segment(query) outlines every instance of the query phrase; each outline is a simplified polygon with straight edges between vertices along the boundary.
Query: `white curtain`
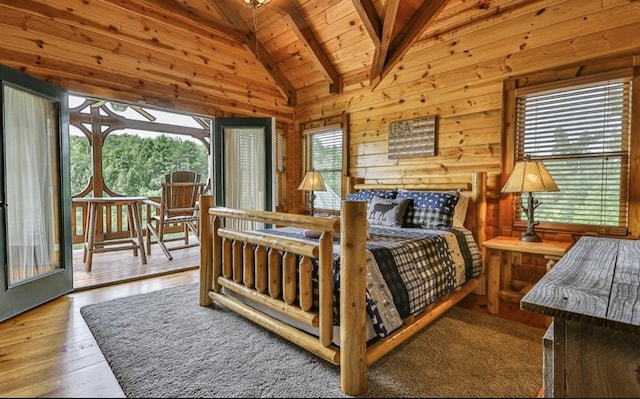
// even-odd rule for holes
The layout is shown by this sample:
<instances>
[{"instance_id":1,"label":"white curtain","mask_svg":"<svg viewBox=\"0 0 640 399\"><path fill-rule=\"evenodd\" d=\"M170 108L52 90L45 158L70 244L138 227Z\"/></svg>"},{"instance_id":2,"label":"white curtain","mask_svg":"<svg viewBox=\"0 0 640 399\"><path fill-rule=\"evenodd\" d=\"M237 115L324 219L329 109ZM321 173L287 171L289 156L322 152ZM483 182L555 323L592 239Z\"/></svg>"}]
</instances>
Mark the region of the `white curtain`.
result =
<instances>
[{"instance_id":1,"label":"white curtain","mask_svg":"<svg viewBox=\"0 0 640 399\"><path fill-rule=\"evenodd\" d=\"M58 184L54 177L58 170L56 153L58 135L55 105L43 98L6 85L3 90L4 96L4 152L5 156L6 208L9 283L13 283L40 275L60 266L56 248L56 228L54 208L55 194Z\"/></svg>"},{"instance_id":2,"label":"white curtain","mask_svg":"<svg viewBox=\"0 0 640 399\"><path fill-rule=\"evenodd\" d=\"M265 210L265 184L266 180L265 161L265 133L263 128L226 128L224 132L224 183L225 205L234 208ZM228 221L229 227L240 229L256 229L265 227L261 223L233 221Z\"/></svg>"}]
</instances>

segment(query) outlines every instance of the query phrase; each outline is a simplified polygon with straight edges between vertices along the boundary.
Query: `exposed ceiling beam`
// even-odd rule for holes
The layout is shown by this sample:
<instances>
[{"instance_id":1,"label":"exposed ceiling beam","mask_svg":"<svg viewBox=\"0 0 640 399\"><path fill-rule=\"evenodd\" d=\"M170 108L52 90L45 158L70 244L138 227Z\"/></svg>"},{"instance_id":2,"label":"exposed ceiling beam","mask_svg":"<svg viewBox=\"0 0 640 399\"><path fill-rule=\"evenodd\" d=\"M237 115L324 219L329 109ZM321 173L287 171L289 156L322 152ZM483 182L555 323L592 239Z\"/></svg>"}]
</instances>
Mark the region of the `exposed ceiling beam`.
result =
<instances>
[{"instance_id":1,"label":"exposed ceiling beam","mask_svg":"<svg viewBox=\"0 0 640 399\"><path fill-rule=\"evenodd\" d=\"M180 16L190 20L205 28L202 29L212 29L231 39L238 40L242 40L242 36L239 31L228 26L217 23L210 19L204 19L190 6L188 2L177 2L174 0L153 0L152 6L157 7L164 15L168 10L173 15ZM149 17L152 10L148 5L145 8L145 16ZM122 2L122 7L126 6L130 6L129 2ZM164 20L162 16L155 18L159 20Z\"/></svg>"},{"instance_id":2,"label":"exposed ceiling beam","mask_svg":"<svg viewBox=\"0 0 640 399\"><path fill-rule=\"evenodd\" d=\"M379 47L377 49L372 62L372 79L376 79L382 72L385 65L385 61L387 57L388 50L391 42L393 30L400 2L400 0L387 0L387 1L384 7L382 18L382 27Z\"/></svg>"},{"instance_id":3,"label":"exposed ceiling beam","mask_svg":"<svg viewBox=\"0 0 640 399\"><path fill-rule=\"evenodd\" d=\"M154 122L139 120L131 120L116 114L107 114L103 111L100 117L101 124L107 126L114 130L119 129L123 129L126 127L139 130L158 132L195 137L203 141L209 138L209 129L204 127L201 129L190 127L173 125L169 124ZM82 124L91 125L95 116L88 113L70 112L70 121L76 124Z\"/></svg>"},{"instance_id":4,"label":"exposed ceiling beam","mask_svg":"<svg viewBox=\"0 0 640 399\"><path fill-rule=\"evenodd\" d=\"M271 56L265 49L263 45L258 40L251 28L242 18L237 11L237 4L233 7L230 0L208 0L208 3L214 8L242 33L242 41L251 52L254 53L260 63L264 66L276 83L278 89L288 101L288 105L292 106L296 106L296 90L286 76L280 70Z\"/></svg>"},{"instance_id":5,"label":"exposed ceiling beam","mask_svg":"<svg viewBox=\"0 0 640 399\"><path fill-rule=\"evenodd\" d=\"M374 43L375 48L378 49L380 46L381 29L382 23L373 3L372 0L353 0L353 4L364 25L365 29Z\"/></svg>"},{"instance_id":6,"label":"exposed ceiling beam","mask_svg":"<svg viewBox=\"0 0 640 399\"><path fill-rule=\"evenodd\" d=\"M294 5L288 3L283 10L284 17L289 21L289 24L299 39L307 47L310 52L313 63L320 71L330 83L329 93L340 94L343 90L342 77L338 72L327 55L322 48L311 30L301 14Z\"/></svg>"},{"instance_id":7,"label":"exposed ceiling beam","mask_svg":"<svg viewBox=\"0 0 640 399\"><path fill-rule=\"evenodd\" d=\"M382 70L380 76L378 83L383 80L396 65L404 55L420 37L426 28L435 18L443 8L448 0L425 0L412 17L399 32L390 45L388 54Z\"/></svg>"}]
</instances>

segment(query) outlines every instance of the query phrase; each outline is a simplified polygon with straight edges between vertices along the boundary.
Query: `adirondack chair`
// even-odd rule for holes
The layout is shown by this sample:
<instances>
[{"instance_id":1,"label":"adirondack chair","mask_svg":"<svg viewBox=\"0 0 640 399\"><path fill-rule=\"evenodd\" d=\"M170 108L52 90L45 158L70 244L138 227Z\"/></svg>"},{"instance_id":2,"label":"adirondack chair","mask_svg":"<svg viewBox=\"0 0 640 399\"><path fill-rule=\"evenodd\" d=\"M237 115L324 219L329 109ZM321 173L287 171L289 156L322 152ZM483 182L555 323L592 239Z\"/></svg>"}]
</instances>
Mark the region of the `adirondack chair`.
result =
<instances>
[{"instance_id":1,"label":"adirondack chair","mask_svg":"<svg viewBox=\"0 0 640 399\"><path fill-rule=\"evenodd\" d=\"M205 187L205 183L200 183L200 174L190 171L175 171L165 175L165 182L161 183L162 188L160 201L148 200L144 202L148 205L146 229L146 240L147 254L151 254L151 234L170 261L173 259L171 251L192 247L199 245L197 219L198 221L198 200ZM182 226L183 235L177 237L173 235L166 235L168 231L175 231L177 226ZM194 234L196 242L190 241L190 231ZM172 241L183 241L177 244L166 245Z\"/></svg>"}]
</instances>

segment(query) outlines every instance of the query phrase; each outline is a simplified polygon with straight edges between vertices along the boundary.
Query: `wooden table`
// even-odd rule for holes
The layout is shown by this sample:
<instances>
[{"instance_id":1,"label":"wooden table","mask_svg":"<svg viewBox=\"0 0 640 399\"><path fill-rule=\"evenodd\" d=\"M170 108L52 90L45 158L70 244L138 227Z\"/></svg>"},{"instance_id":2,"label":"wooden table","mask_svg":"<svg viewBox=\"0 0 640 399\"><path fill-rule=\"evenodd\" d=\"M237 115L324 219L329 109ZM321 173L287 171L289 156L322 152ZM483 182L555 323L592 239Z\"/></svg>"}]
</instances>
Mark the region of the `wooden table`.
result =
<instances>
[{"instance_id":1,"label":"wooden table","mask_svg":"<svg viewBox=\"0 0 640 399\"><path fill-rule=\"evenodd\" d=\"M533 284L526 282L512 280L511 266L512 253L524 253L544 255L547 260L546 267L547 271L566 253L573 243L547 240L540 242L528 242L522 241L517 237L498 236L482 243L489 251L488 255L487 276L487 308L489 313L496 315L499 311L499 299L515 302L519 302L524 295L530 290Z\"/></svg>"},{"instance_id":2,"label":"wooden table","mask_svg":"<svg viewBox=\"0 0 640 399\"><path fill-rule=\"evenodd\" d=\"M553 321L543 340L543 365L544 397L640 397L640 240L607 238L603 237L581 237L553 269L546 273L522 299L520 308L553 317Z\"/></svg>"},{"instance_id":3,"label":"wooden table","mask_svg":"<svg viewBox=\"0 0 640 399\"><path fill-rule=\"evenodd\" d=\"M85 263L85 270L90 273L92 266L93 253L127 250L132 249L134 256L138 256L139 252L142 265L147 263L142 229L141 208L142 204L148 197L84 197L82 198L74 198L72 202L79 203L88 203L88 215L86 223L84 227L84 238L83 259ZM125 239L96 240L96 233L98 221L98 210L107 205L114 206L126 206L128 214L130 237Z\"/></svg>"}]
</instances>

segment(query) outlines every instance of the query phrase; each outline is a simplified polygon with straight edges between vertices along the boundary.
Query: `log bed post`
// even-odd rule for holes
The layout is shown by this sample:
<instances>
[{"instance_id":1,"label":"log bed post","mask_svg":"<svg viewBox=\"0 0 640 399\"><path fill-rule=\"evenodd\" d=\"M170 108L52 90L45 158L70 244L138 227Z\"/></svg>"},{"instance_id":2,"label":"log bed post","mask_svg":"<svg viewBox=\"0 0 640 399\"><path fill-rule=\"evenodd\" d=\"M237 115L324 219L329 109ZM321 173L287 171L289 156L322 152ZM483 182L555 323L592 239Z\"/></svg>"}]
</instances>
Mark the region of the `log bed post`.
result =
<instances>
[{"instance_id":1,"label":"log bed post","mask_svg":"<svg viewBox=\"0 0 640 399\"><path fill-rule=\"evenodd\" d=\"M471 194L474 207L474 214L472 230L477 243L480 249L483 262L482 272L480 276L480 283L473 293L477 295L486 295L486 267L484 267L485 252L482 244L486 239L486 213L487 205L486 201L487 193L487 172L472 172L472 190Z\"/></svg>"},{"instance_id":2,"label":"log bed post","mask_svg":"<svg viewBox=\"0 0 640 399\"><path fill-rule=\"evenodd\" d=\"M211 195L201 195L199 199L199 218L198 223L200 247L200 269L199 304L202 306L208 306L212 305L213 301L208 294L212 287L213 281L212 271L213 253L213 247L211 237L211 218L208 212L209 208L215 205L214 197Z\"/></svg>"},{"instance_id":3,"label":"log bed post","mask_svg":"<svg viewBox=\"0 0 640 399\"><path fill-rule=\"evenodd\" d=\"M341 390L348 395L356 396L365 393L367 388L366 335L366 313L365 309L366 293L366 201L342 201L340 272L340 339L341 343L340 358ZM344 287L350 287L350 289L341 289Z\"/></svg>"}]
</instances>

